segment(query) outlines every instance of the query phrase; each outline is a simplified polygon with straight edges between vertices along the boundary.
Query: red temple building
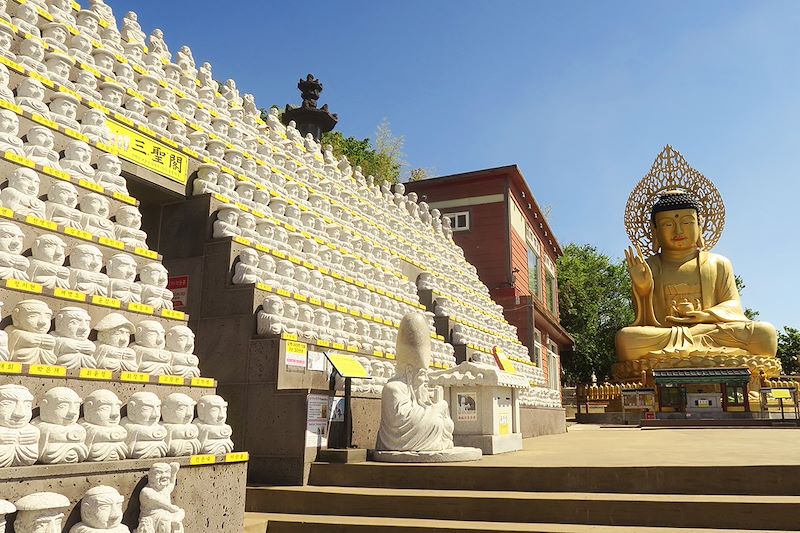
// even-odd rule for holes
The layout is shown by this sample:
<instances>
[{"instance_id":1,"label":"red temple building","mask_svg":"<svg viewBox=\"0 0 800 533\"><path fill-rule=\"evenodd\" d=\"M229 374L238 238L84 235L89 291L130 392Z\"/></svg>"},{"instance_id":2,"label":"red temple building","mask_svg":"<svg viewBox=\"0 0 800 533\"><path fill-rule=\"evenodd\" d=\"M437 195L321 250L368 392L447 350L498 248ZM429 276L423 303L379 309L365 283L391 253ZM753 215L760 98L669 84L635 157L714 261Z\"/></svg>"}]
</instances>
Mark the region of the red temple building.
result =
<instances>
[{"instance_id":1,"label":"red temple building","mask_svg":"<svg viewBox=\"0 0 800 533\"><path fill-rule=\"evenodd\" d=\"M560 324L558 305L558 290L556 262L562 251L518 166L505 166L439 177L405 184L407 192L415 191L419 199L451 219L454 240L464 251L466 259L476 267L479 276L489 289L494 301L503 306L506 319L517 328L520 341L529 348L532 361L544 371L549 389L560 389L560 353L571 348L573 341Z\"/></svg>"}]
</instances>

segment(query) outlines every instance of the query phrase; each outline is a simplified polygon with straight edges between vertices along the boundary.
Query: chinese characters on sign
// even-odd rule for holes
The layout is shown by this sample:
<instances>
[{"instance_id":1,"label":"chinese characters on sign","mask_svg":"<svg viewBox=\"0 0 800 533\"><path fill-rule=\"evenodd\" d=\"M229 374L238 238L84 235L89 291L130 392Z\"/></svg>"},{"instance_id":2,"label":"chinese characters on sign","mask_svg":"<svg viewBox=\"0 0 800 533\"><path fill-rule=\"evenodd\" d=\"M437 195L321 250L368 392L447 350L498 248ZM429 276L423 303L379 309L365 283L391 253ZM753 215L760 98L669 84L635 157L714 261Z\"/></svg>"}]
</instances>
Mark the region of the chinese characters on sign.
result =
<instances>
[{"instance_id":1,"label":"chinese characters on sign","mask_svg":"<svg viewBox=\"0 0 800 533\"><path fill-rule=\"evenodd\" d=\"M106 125L111 131L115 138L114 151L120 157L153 171L181 184L186 184L188 175L188 156L181 153L151 138L108 118Z\"/></svg>"}]
</instances>

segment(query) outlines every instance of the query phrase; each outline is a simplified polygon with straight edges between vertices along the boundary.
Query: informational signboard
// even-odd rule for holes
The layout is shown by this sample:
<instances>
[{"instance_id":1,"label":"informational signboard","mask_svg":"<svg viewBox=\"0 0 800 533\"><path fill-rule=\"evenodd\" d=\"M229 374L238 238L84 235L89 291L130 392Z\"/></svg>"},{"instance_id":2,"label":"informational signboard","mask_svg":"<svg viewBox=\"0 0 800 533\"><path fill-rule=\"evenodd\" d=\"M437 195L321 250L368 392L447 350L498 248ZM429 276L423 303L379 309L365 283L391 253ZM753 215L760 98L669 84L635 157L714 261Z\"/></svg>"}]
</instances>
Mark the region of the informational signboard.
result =
<instances>
[{"instance_id":1,"label":"informational signboard","mask_svg":"<svg viewBox=\"0 0 800 533\"><path fill-rule=\"evenodd\" d=\"M367 371L361 363L354 358L351 354L338 352L324 352L326 356L336 371L344 378L368 378L370 377Z\"/></svg>"},{"instance_id":2,"label":"informational signboard","mask_svg":"<svg viewBox=\"0 0 800 533\"><path fill-rule=\"evenodd\" d=\"M186 307L188 303L189 276L187 275L181 276L169 277L167 287L173 294L173 305L175 309L182 309Z\"/></svg>"},{"instance_id":3,"label":"informational signboard","mask_svg":"<svg viewBox=\"0 0 800 533\"><path fill-rule=\"evenodd\" d=\"M623 390L622 395L623 407L629 409L653 409L655 404L655 394L653 389L630 389L628 390Z\"/></svg>"},{"instance_id":4,"label":"informational signboard","mask_svg":"<svg viewBox=\"0 0 800 533\"><path fill-rule=\"evenodd\" d=\"M286 341L285 360L286 367L296 367L305 369L307 365L307 360L308 348L306 343L297 341Z\"/></svg>"},{"instance_id":5,"label":"informational signboard","mask_svg":"<svg viewBox=\"0 0 800 533\"><path fill-rule=\"evenodd\" d=\"M189 158L182 153L136 130L108 118L105 123L114 137L114 152L121 158L130 161L179 183L183 184L187 183Z\"/></svg>"},{"instance_id":6,"label":"informational signboard","mask_svg":"<svg viewBox=\"0 0 800 533\"><path fill-rule=\"evenodd\" d=\"M771 393L773 398L776 399L791 399L790 389L772 389Z\"/></svg>"},{"instance_id":7,"label":"informational signboard","mask_svg":"<svg viewBox=\"0 0 800 533\"><path fill-rule=\"evenodd\" d=\"M307 421L305 437L305 443L306 447L326 448L328 443L328 427L331 405L331 397L326 395L314 394L307 395Z\"/></svg>"},{"instance_id":8,"label":"informational signboard","mask_svg":"<svg viewBox=\"0 0 800 533\"><path fill-rule=\"evenodd\" d=\"M512 409L511 405L503 405L498 407L498 435L508 435L511 433L512 421Z\"/></svg>"},{"instance_id":9,"label":"informational signboard","mask_svg":"<svg viewBox=\"0 0 800 533\"><path fill-rule=\"evenodd\" d=\"M477 396L474 392L467 392L463 393L457 393L457 421L477 421L477 401L478 403Z\"/></svg>"}]
</instances>

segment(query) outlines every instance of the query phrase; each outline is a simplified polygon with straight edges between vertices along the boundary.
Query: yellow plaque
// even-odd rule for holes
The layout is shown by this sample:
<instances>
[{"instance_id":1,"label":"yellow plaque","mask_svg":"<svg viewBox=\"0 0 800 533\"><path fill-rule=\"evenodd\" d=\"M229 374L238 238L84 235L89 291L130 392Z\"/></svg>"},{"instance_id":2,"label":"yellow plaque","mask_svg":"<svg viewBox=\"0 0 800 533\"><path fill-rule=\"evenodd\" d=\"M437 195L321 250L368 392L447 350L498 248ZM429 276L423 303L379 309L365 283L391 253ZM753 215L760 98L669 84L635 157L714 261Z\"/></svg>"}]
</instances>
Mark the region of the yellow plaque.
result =
<instances>
[{"instance_id":1,"label":"yellow plaque","mask_svg":"<svg viewBox=\"0 0 800 533\"><path fill-rule=\"evenodd\" d=\"M181 376L169 375L158 375L158 383L166 385L185 385L185 378Z\"/></svg>"},{"instance_id":2,"label":"yellow plaque","mask_svg":"<svg viewBox=\"0 0 800 533\"><path fill-rule=\"evenodd\" d=\"M358 348L355 346L348 345L347 347L346 345L346 351L351 352L357 353L358 352Z\"/></svg>"},{"instance_id":3,"label":"yellow plaque","mask_svg":"<svg viewBox=\"0 0 800 533\"><path fill-rule=\"evenodd\" d=\"M175 310L165 309L161 309L160 313L162 317L170 319L181 320L185 320L185 313L181 311Z\"/></svg>"},{"instance_id":4,"label":"yellow plaque","mask_svg":"<svg viewBox=\"0 0 800 533\"><path fill-rule=\"evenodd\" d=\"M278 294L285 297L290 297L291 295L291 293L287 290L278 288L277 293Z\"/></svg>"},{"instance_id":5,"label":"yellow plaque","mask_svg":"<svg viewBox=\"0 0 800 533\"><path fill-rule=\"evenodd\" d=\"M320 306L318 305L322 305L322 301L320 299L311 297L309 300L308 300L310 304Z\"/></svg>"},{"instance_id":6,"label":"yellow plaque","mask_svg":"<svg viewBox=\"0 0 800 533\"><path fill-rule=\"evenodd\" d=\"M67 368L63 366L49 365L36 364L30 366L28 372L30 375L34 375L52 377L62 377L66 376Z\"/></svg>"},{"instance_id":7,"label":"yellow plaque","mask_svg":"<svg viewBox=\"0 0 800 533\"><path fill-rule=\"evenodd\" d=\"M248 239L240 236L234 236L232 240L237 243L242 244L246 246L250 246L252 242Z\"/></svg>"},{"instance_id":8,"label":"yellow plaque","mask_svg":"<svg viewBox=\"0 0 800 533\"><path fill-rule=\"evenodd\" d=\"M307 302L308 300L309 299L305 296L298 293L294 293L293 296L293 298L299 301L303 302Z\"/></svg>"},{"instance_id":9,"label":"yellow plaque","mask_svg":"<svg viewBox=\"0 0 800 533\"><path fill-rule=\"evenodd\" d=\"M11 209L3 207L0 207L0 217L8 218L12 218L14 217L14 213Z\"/></svg>"},{"instance_id":10,"label":"yellow plaque","mask_svg":"<svg viewBox=\"0 0 800 533\"><path fill-rule=\"evenodd\" d=\"M78 291L65 289L56 287L53 291L55 296L59 298L71 300L73 301L84 302L86 301L87 295L84 293Z\"/></svg>"},{"instance_id":11,"label":"yellow plaque","mask_svg":"<svg viewBox=\"0 0 800 533\"><path fill-rule=\"evenodd\" d=\"M121 301L118 299L96 295L91 297L91 303L96 305L118 309L122 308L121 307Z\"/></svg>"},{"instance_id":12,"label":"yellow plaque","mask_svg":"<svg viewBox=\"0 0 800 533\"><path fill-rule=\"evenodd\" d=\"M259 282L257 283L256 284L256 288L263 291L272 292L273 288L269 285Z\"/></svg>"},{"instance_id":13,"label":"yellow plaque","mask_svg":"<svg viewBox=\"0 0 800 533\"><path fill-rule=\"evenodd\" d=\"M281 338L285 340L292 341L297 341L299 337L298 336L297 334L285 332L281 334Z\"/></svg>"},{"instance_id":14,"label":"yellow plaque","mask_svg":"<svg viewBox=\"0 0 800 533\"><path fill-rule=\"evenodd\" d=\"M249 452L233 452L225 455L225 463L245 462L249 461Z\"/></svg>"},{"instance_id":15,"label":"yellow plaque","mask_svg":"<svg viewBox=\"0 0 800 533\"><path fill-rule=\"evenodd\" d=\"M337 304L335 308L337 312L346 313L348 312L348 308L344 306L340 305Z\"/></svg>"},{"instance_id":16,"label":"yellow plaque","mask_svg":"<svg viewBox=\"0 0 800 533\"><path fill-rule=\"evenodd\" d=\"M213 455L192 455L190 458L190 465L210 465L215 464L217 458Z\"/></svg>"},{"instance_id":17,"label":"yellow plaque","mask_svg":"<svg viewBox=\"0 0 800 533\"><path fill-rule=\"evenodd\" d=\"M343 350L345 349L345 345L342 343L334 342L333 344L333 348L339 350Z\"/></svg>"},{"instance_id":18,"label":"yellow plaque","mask_svg":"<svg viewBox=\"0 0 800 533\"><path fill-rule=\"evenodd\" d=\"M79 372L79 377L85 379L109 380L112 379L112 371L107 369L103 369L81 368Z\"/></svg>"},{"instance_id":19,"label":"yellow plaque","mask_svg":"<svg viewBox=\"0 0 800 533\"><path fill-rule=\"evenodd\" d=\"M131 372L123 371L120 376L120 380L124 382L147 383L150 381L150 375L145 373L135 372Z\"/></svg>"},{"instance_id":20,"label":"yellow plaque","mask_svg":"<svg viewBox=\"0 0 800 533\"><path fill-rule=\"evenodd\" d=\"M255 247L258 250L269 254L270 250L268 247L261 244L256 244Z\"/></svg>"},{"instance_id":21,"label":"yellow plaque","mask_svg":"<svg viewBox=\"0 0 800 533\"><path fill-rule=\"evenodd\" d=\"M154 312L154 307L145 304L135 303L128 303L128 310L138 313L152 315Z\"/></svg>"},{"instance_id":22,"label":"yellow plaque","mask_svg":"<svg viewBox=\"0 0 800 533\"><path fill-rule=\"evenodd\" d=\"M374 357L380 357L380 358L384 357L384 352L377 350L373 351L373 353Z\"/></svg>"},{"instance_id":23,"label":"yellow plaque","mask_svg":"<svg viewBox=\"0 0 800 533\"><path fill-rule=\"evenodd\" d=\"M772 389L771 393L774 399L790 399L791 397L790 391L787 389Z\"/></svg>"},{"instance_id":24,"label":"yellow plaque","mask_svg":"<svg viewBox=\"0 0 800 533\"><path fill-rule=\"evenodd\" d=\"M134 198L128 195L118 192L114 192L112 196L116 199L123 202L132 205L136 205L138 201Z\"/></svg>"},{"instance_id":25,"label":"yellow plaque","mask_svg":"<svg viewBox=\"0 0 800 533\"><path fill-rule=\"evenodd\" d=\"M321 339L319 339L316 341L316 345L322 347L330 347L331 345L330 341L325 340Z\"/></svg>"},{"instance_id":26,"label":"yellow plaque","mask_svg":"<svg viewBox=\"0 0 800 533\"><path fill-rule=\"evenodd\" d=\"M342 377L351 378L363 378L370 376L362 364L349 354L335 353L326 353L327 358Z\"/></svg>"},{"instance_id":27,"label":"yellow plaque","mask_svg":"<svg viewBox=\"0 0 800 533\"><path fill-rule=\"evenodd\" d=\"M151 259L158 259L158 253L152 250L147 249L138 247L134 248L134 254Z\"/></svg>"},{"instance_id":28,"label":"yellow plaque","mask_svg":"<svg viewBox=\"0 0 800 533\"><path fill-rule=\"evenodd\" d=\"M371 314L364 312L366 313L362 313L361 317L367 320L373 320L373 316Z\"/></svg>"},{"instance_id":29,"label":"yellow plaque","mask_svg":"<svg viewBox=\"0 0 800 533\"><path fill-rule=\"evenodd\" d=\"M78 183L81 187L91 190L95 192L101 193L105 192L105 188L97 184L84 179L80 179Z\"/></svg>"},{"instance_id":30,"label":"yellow plaque","mask_svg":"<svg viewBox=\"0 0 800 533\"><path fill-rule=\"evenodd\" d=\"M91 233L71 227L67 227L64 229L64 233L71 236L84 240L90 241L94 239Z\"/></svg>"},{"instance_id":31,"label":"yellow plaque","mask_svg":"<svg viewBox=\"0 0 800 533\"><path fill-rule=\"evenodd\" d=\"M303 261L299 258L294 256L289 256L289 261L295 264L301 264L302 262Z\"/></svg>"},{"instance_id":32,"label":"yellow plaque","mask_svg":"<svg viewBox=\"0 0 800 533\"><path fill-rule=\"evenodd\" d=\"M181 184L186 184L188 176L188 156L160 142L141 134L137 131L113 120L107 120L106 124L114 135L116 139L116 155L124 159L131 161Z\"/></svg>"},{"instance_id":33,"label":"yellow plaque","mask_svg":"<svg viewBox=\"0 0 800 533\"><path fill-rule=\"evenodd\" d=\"M51 231L57 231L58 226L57 223L49 220L43 219L37 217L32 215L28 215L25 219L26 223Z\"/></svg>"},{"instance_id":34,"label":"yellow plaque","mask_svg":"<svg viewBox=\"0 0 800 533\"><path fill-rule=\"evenodd\" d=\"M354 310L350 310L350 314L355 317L360 318L362 315L360 311L353 309Z\"/></svg>"},{"instance_id":35,"label":"yellow plaque","mask_svg":"<svg viewBox=\"0 0 800 533\"><path fill-rule=\"evenodd\" d=\"M123 242L105 237L101 236L99 239L99 243L110 247L118 249L123 250L125 246Z\"/></svg>"},{"instance_id":36,"label":"yellow plaque","mask_svg":"<svg viewBox=\"0 0 800 533\"><path fill-rule=\"evenodd\" d=\"M215 380L211 378L201 377L192 377L190 384L191 386L196 387L213 388L215 385Z\"/></svg>"},{"instance_id":37,"label":"yellow plaque","mask_svg":"<svg viewBox=\"0 0 800 533\"><path fill-rule=\"evenodd\" d=\"M27 292L41 294L43 290L42 285L34 282L20 280L14 279L8 279L5 284L6 288L11 289Z\"/></svg>"},{"instance_id":38,"label":"yellow plaque","mask_svg":"<svg viewBox=\"0 0 800 533\"><path fill-rule=\"evenodd\" d=\"M287 341L286 346L286 350L287 354L300 355L304 356L307 355L307 347L306 343L295 341Z\"/></svg>"},{"instance_id":39,"label":"yellow plaque","mask_svg":"<svg viewBox=\"0 0 800 533\"><path fill-rule=\"evenodd\" d=\"M283 252L279 250L273 249L271 254L281 259L285 259L286 258L286 254Z\"/></svg>"},{"instance_id":40,"label":"yellow plaque","mask_svg":"<svg viewBox=\"0 0 800 533\"><path fill-rule=\"evenodd\" d=\"M9 374L20 374L22 371L22 363L9 361L2 361L0 364L0 373Z\"/></svg>"}]
</instances>

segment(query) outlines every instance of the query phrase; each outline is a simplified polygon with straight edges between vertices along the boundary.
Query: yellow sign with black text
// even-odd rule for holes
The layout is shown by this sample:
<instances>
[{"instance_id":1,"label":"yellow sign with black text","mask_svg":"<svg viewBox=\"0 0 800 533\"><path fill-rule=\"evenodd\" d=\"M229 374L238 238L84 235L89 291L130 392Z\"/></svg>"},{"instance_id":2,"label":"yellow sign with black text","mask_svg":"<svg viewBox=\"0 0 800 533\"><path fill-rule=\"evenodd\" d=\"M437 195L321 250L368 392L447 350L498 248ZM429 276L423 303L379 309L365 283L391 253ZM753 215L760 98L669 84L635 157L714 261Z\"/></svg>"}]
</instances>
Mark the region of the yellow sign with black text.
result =
<instances>
[{"instance_id":1,"label":"yellow sign with black text","mask_svg":"<svg viewBox=\"0 0 800 533\"><path fill-rule=\"evenodd\" d=\"M113 120L107 119L106 124L114 136L115 140L113 147L116 155L166 177L181 184L186 184L188 176L188 166L189 160L187 156L176 150L131 128Z\"/></svg>"}]
</instances>

